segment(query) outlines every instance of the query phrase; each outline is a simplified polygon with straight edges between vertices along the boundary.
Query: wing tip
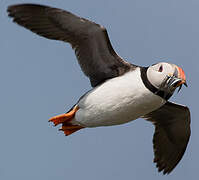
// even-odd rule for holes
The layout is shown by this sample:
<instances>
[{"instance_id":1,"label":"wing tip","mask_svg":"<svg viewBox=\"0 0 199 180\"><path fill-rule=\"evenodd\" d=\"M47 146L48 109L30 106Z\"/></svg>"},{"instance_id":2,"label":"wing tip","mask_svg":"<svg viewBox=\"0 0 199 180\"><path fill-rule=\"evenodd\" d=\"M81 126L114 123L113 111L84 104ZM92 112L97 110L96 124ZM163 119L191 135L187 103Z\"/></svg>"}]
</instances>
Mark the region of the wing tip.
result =
<instances>
[{"instance_id":1,"label":"wing tip","mask_svg":"<svg viewBox=\"0 0 199 180\"><path fill-rule=\"evenodd\" d=\"M168 167L168 165L163 162L159 161L161 160L155 160L154 158L154 163L156 163L156 169L157 167L159 174L161 171L163 175L169 175L173 170L176 166L174 167Z\"/></svg>"},{"instance_id":2,"label":"wing tip","mask_svg":"<svg viewBox=\"0 0 199 180\"><path fill-rule=\"evenodd\" d=\"M27 8L32 8L30 9L35 8L47 8L48 6L38 4L34 3L36 4L30 3L20 3L22 4L17 4L9 5L7 8L8 16L14 17L13 16L12 14L15 13L22 11L25 11L23 10L27 11Z\"/></svg>"}]
</instances>

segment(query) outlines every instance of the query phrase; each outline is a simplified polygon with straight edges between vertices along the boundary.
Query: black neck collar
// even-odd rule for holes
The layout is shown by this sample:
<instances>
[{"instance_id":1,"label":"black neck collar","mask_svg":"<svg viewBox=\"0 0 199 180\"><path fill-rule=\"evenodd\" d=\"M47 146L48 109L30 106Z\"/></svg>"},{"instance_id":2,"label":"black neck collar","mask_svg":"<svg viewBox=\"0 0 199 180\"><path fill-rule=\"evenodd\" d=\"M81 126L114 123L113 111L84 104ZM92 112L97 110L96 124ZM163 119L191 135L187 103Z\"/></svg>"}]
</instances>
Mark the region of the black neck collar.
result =
<instances>
[{"instance_id":1,"label":"black neck collar","mask_svg":"<svg viewBox=\"0 0 199 180\"><path fill-rule=\"evenodd\" d=\"M167 100L173 95L169 93L158 89L149 82L147 75L147 71L148 67L141 67L141 77L144 84L146 88L150 90L150 91L166 100Z\"/></svg>"}]
</instances>

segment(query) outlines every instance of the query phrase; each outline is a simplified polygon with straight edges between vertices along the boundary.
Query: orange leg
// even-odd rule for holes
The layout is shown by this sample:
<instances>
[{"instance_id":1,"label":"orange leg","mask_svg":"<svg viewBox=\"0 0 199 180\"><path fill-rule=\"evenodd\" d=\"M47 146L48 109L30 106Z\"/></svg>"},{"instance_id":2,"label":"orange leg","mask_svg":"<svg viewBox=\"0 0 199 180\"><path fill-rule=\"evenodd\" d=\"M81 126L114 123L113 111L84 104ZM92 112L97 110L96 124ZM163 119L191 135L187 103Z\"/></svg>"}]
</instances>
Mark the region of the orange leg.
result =
<instances>
[{"instance_id":1,"label":"orange leg","mask_svg":"<svg viewBox=\"0 0 199 180\"><path fill-rule=\"evenodd\" d=\"M50 118L49 122L53 122L55 126L62 123L67 122L69 122L74 117L76 112L78 111L79 107L77 106L75 106L71 111L65 114L58 115L51 118Z\"/></svg>"}]
</instances>

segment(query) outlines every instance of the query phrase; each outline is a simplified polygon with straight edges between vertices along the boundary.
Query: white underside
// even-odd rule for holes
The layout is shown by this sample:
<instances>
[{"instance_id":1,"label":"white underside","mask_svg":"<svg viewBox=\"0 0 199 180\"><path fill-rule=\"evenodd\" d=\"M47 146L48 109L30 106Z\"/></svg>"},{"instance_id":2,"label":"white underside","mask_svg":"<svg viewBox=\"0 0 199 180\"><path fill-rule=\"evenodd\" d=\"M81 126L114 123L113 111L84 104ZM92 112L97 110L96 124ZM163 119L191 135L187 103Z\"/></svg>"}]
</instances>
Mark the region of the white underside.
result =
<instances>
[{"instance_id":1,"label":"white underside","mask_svg":"<svg viewBox=\"0 0 199 180\"><path fill-rule=\"evenodd\" d=\"M122 76L111 79L107 81L101 85L95 88L87 94L79 101L78 105L80 109L76 112L75 117L72 121L73 124L77 124L86 127L109 126L122 124L136 119L144 115L157 109L161 106L167 101L149 91L144 85L141 78L140 74L140 70L138 67L136 70L129 72Z\"/></svg>"}]
</instances>

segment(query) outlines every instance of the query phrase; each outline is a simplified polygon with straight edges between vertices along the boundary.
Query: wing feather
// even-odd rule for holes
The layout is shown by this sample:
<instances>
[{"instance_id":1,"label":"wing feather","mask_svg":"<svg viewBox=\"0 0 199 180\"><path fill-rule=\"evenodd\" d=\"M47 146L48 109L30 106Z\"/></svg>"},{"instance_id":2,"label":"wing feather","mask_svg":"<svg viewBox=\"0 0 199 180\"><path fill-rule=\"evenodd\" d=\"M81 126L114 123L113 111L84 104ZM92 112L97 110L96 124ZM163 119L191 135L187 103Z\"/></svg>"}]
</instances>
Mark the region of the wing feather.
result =
<instances>
[{"instance_id":1,"label":"wing feather","mask_svg":"<svg viewBox=\"0 0 199 180\"><path fill-rule=\"evenodd\" d=\"M131 65L116 54L110 42L106 29L100 25L83 18L77 16L67 11L59 9L41 5L31 4L21 4L17 5L13 5L8 7L9 16L13 18L13 21L39 35L49 39L55 40L59 40L70 43L74 50L77 58L82 70L90 79L91 85L94 87L108 79L121 75L130 70L133 65Z\"/></svg>"},{"instance_id":2,"label":"wing feather","mask_svg":"<svg viewBox=\"0 0 199 180\"><path fill-rule=\"evenodd\" d=\"M163 171L164 175L169 173L174 169L181 159L184 154L185 151L188 143L191 131L190 128L190 113L189 109L185 106L184 106L169 102L166 103L166 104L159 108L159 109L148 114L143 117L144 118L154 123L155 127L155 131L153 139L153 143L154 155L155 155L154 160L158 169L158 171Z\"/></svg>"}]
</instances>

